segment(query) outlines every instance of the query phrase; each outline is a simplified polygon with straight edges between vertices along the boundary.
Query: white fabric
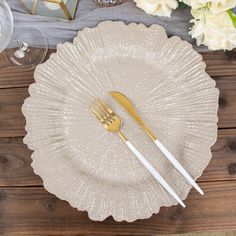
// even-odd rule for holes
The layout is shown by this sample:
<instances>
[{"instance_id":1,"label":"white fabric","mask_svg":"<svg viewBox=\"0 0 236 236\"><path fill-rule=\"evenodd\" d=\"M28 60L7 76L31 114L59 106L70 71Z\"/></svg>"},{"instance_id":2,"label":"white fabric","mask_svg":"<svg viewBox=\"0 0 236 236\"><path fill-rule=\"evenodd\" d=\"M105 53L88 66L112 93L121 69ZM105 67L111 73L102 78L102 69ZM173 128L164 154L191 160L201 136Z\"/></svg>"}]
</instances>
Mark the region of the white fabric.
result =
<instances>
[{"instance_id":1,"label":"white fabric","mask_svg":"<svg viewBox=\"0 0 236 236\"><path fill-rule=\"evenodd\" d=\"M195 42L188 34L190 26L189 20L191 19L190 11L189 7L183 10L175 10L172 15L171 18L165 17L152 16L147 14L142 10L136 7L134 2L130 0L127 2L115 7L100 7L92 0L80 0L75 19L71 21L62 21L42 16L36 15L33 16L27 13L20 0L7 0L12 10L16 26L31 26L41 30L47 37L50 48L55 48L58 43L68 41L72 42L73 38L76 36L78 31L86 27L94 27L99 23L106 20L119 20L128 23L134 22L138 23L142 23L148 26L155 24L159 24L165 28L169 36L176 35L187 41L191 42L198 51L207 51L206 47L199 47L195 46Z\"/></svg>"}]
</instances>

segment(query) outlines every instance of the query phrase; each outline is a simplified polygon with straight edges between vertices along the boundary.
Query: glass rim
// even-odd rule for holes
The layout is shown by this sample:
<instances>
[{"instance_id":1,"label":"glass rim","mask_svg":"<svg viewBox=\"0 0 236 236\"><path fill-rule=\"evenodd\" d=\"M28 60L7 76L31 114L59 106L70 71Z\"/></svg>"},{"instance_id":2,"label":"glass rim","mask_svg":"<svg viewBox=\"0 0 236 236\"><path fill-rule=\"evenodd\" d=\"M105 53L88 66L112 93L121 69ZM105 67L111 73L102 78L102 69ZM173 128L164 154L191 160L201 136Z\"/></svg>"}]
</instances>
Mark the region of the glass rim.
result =
<instances>
[{"instance_id":1,"label":"glass rim","mask_svg":"<svg viewBox=\"0 0 236 236\"><path fill-rule=\"evenodd\" d=\"M13 23L10 25L10 29L9 33L10 32L9 36L10 36L3 45L2 48L1 50L0 48L0 54L5 48L6 50L6 48L10 41L13 33L14 25L14 21L12 13L10 8L6 0L2 0L0 3L0 7L1 5L6 9L3 9L7 11L6 13L10 19L10 21Z\"/></svg>"}]
</instances>

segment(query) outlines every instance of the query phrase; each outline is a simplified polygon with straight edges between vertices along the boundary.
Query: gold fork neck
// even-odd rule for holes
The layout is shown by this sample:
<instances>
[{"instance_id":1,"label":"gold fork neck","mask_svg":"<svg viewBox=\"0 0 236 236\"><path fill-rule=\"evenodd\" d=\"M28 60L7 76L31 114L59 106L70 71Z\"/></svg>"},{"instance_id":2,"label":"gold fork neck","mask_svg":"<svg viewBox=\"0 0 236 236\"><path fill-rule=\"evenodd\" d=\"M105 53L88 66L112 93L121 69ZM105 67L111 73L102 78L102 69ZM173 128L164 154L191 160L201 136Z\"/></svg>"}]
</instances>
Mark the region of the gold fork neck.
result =
<instances>
[{"instance_id":1,"label":"gold fork neck","mask_svg":"<svg viewBox=\"0 0 236 236\"><path fill-rule=\"evenodd\" d=\"M120 131L118 131L118 134L125 143L127 140L128 140L124 134Z\"/></svg>"}]
</instances>

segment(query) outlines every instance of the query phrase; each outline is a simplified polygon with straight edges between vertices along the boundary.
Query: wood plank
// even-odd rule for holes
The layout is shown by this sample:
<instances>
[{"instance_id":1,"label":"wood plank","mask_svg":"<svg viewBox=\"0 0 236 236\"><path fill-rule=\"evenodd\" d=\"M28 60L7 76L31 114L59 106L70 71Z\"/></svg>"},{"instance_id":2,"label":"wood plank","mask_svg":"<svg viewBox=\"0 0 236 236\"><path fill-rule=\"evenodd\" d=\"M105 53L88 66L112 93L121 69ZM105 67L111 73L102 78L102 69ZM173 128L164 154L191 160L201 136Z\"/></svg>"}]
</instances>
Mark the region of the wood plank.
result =
<instances>
[{"instance_id":1,"label":"wood plank","mask_svg":"<svg viewBox=\"0 0 236 236\"><path fill-rule=\"evenodd\" d=\"M3 88L8 88L21 87L25 87L34 82L33 75L34 71L24 71L24 72L18 69L12 67L12 68L5 69L1 69L0 72L0 89Z\"/></svg>"},{"instance_id":2,"label":"wood plank","mask_svg":"<svg viewBox=\"0 0 236 236\"><path fill-rule=\"evenodd\" d=\"M229 76L236 75L236 50L231 51L227 51L225 52L221 50L222 51L215 51L204 53L202 53L203 57L203 58L207 66L206 69L210 76L214 77L221 76Z\"/></svg>"},{"instance_id":3,"label":"wood plank","mask_svg":"<svg viewBox=\"0 0 236 236\"><path fill-rule=\"evenodd\" d=\"M11 88L7 89L0 89L0 137L10 137L25 136L24 126L25 128L25 120L21 112L21 107L25 98L29 96L27 88ZM217 86L220 90L220 94L219 105L220 103L219 112L219 120L218 124L219 128L227 128L236 127L236 76L232 76L230 77L217 77L216 80Z\"/></svg>"},{"instance_id":4,"label":"wood plank","mask_svg":"<svg viewBox=\"0 0 236 236\"><path fill-rule=\"evenodd\" d=\"M161 236L236 236L236 232L205 232L207 233L201 232L203 233L194 233L178 234L168 234L168 235L166 234ZM152 235L155 236L159 236L157 235Z\"/></svg>"},{"instance_id":5,"label":"wood plank","mask_svg":"<svg viewBox=\"0 0 236 236\"><path fill-rule=\"evenodd\" d=\"M26 87L30 85L30 84L34 82L33 76L34 72L34 70L24 70L11 66L7 60L4 53L1 53L0 56L0 89L3 88L7 88ZM52 53L56 51L53 49L49 49L47 56L45 60L47 60Z\"/></svg>"},{"instance_id":6,"label":"wood plank","mask_svg":"<svg viewBox=\"0 0 236 236\"><path fill-rule=\"evenodd\" d=\"M225 51L221 50L215 51L204 52L200 53L203 57L204 60L210 60L208 61L213 60L231 61L235 59L236 59L236 49L235 49L231 51Z\"/></svg>"},{"instance_id":7,"label":"wood plank","mask_svg":"<svg viewBox=\"0 0 236 236\"><path fill-rule=\"evenodd\" d=\"M0 140L0 186L29 186L42 185L42 182L39 176L35 175L31 166L32 159L31 158L32 151L29 150L26 145L23 144L22 138L4 138Z\"/></svg>"},{"instance_id":8,"label":"wood plank","mask_svg":"<svg viewBox=\"0 0 236 236\"><path fill-rule=\"evenodd\" d=\"M115 222L111 217L103 222L94 222L88 219L87 213L78 211L69 206L69 204L56 198L55 196L48 193L42 188L0 188L0 233L21 233L25 235L42 234L58 235L72 234L87 235L91 234L102 235L109 235L113 234L124 235L149 235L161 233L178 233L204 231L211 231L236 230L236 209L235 205L236 199L236 181L220 181L222 182L201 183L201 187L205 190L205 195L201 196L194 191L191 192L186 201L187 207L186 209L176 206L168 208L162 208L159 214L153 216L147 220L141 220L131 223L122 222L122 223Z\"/></svg>"},{"instance_id":9,"label":"wood plank","mask_svg":"<svg viewBox=\"0 0 236 236\"><path fill-rule=\"evenodd\" d=\"M212 77L223 76L227 76L236 75L236 50L230 52L219 51L215 52L202 53L204 61L205 61L207 66L206 70ZM0 69L0 83L0 88L4 88L19 87L27 86L33 82L33 72L35 71L20 70L8 65L3 53L0 56L0 64L1 62ZM56 50L50 49L47 57L48 59L51 53L55 52ZM2 68L2 66L5 67L6 68Z\"/></svg>"},{"instance_id":10,"label":"wood plank","mask_svg":"<svg viewBox=\"0 0 236 236\"><path fill-rule=\"evenodd\" d=\"M22 70L15 68L9 64L8 60L6 58L5 53L0 53L0 89L3 88L21 87L25 87L32 83L33 81L33 75L34 71L32 70L26 71L28 70Z\"/></svg>"},{"instance_id":11,"label":"wood plank","mask_svg":"<svg viewBox=\"0 0 236 236\"><path fill-rule=\"evenodd\" d=\"M198 180L198 182L214 181L223 180L236 180L236 129L228 129L226 130L219 130L218 133L218 137L217 141L213 147L212 148L212 158L209 164L203 173L203 174Z\"/></svg>"},{"instance_id":12,"label":"wood plank","mask_svg":"<svg viewBox=\"0 0 236 236\"><path fill-rule=\"evenodd\" d=\"M35 175L30 165L31 163L31 159L30 157L32 152L23 144L22 138L0 138L0 186L36 186L34 185L42 186L41 178ZM198 180L198 182L216 181L229 180L236 180L236 129L231 130L219 130L218 135L218 139L215 145L212 147L213 157L203 174Z\"/></svg>"},{"instance_id":13,"label":"wood plank","mask_svg":"<svg viewBox=\"0 0 236 236\"><path fill-rule=\"evenodd\" d=\"M236 76L232 76L228 77L217 77L216 79L216 83L218 88L220 92L219 105L219 110L218 114L219 118L218 127L223 128L227 128L236 127L236 80Z\"/></svg>"},{"instance_id":14,"label":"wood plank","mask_svg":"<svg viewBox=\"0 0 236 236\"><path fill-rule=\"evenodd\" d=\"M26 133L24 129L25 125L25 119L21 111L21 107L25 98L29 96L27 88L19 88L15 89L0 89L0 137L11 137L24 136Z\"/></svg>"},{"instance_id":15,"label":"wood plank","mask_svg":"<svg viewBox=\"0 0 236 236\"><path fill-rule=\"evenodd\" d=\"M196 232L198 233L193 233L175 234L161 234L161 236L236 236L236 232L202 232L200 233ZM15 232L14 234L10 233L5 233L7 234L0 234L0 236L16 236ZM83 236L85 235L77 234L70 234L70 236ZM160 236L160 234L153 234L151 235L145 235L148 236ZM88 236L97 236L97 234L85 234ZM29 236L47 236L45 235L41 235L36 234L32 235ZM114 236L120 236L120 234L111 234ZM57 234L57 236L64 236L61 234ZM21 234L16 234L19 235L23 235Z\"/></svg>"}]
</instances>

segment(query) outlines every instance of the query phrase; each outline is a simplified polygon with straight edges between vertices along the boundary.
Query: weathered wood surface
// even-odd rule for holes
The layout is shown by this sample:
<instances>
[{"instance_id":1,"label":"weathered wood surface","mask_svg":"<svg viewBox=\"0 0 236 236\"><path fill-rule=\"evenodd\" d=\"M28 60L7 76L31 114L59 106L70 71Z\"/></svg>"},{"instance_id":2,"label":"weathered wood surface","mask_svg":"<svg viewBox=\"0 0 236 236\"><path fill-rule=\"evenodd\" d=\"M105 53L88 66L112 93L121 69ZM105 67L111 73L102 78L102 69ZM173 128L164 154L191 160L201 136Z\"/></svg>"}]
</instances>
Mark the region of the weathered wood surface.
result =
<instances>
[{"instance_id":1,"label":"weathered wood surface","mask_svg":"<svg viewBox=\"0 0 236 236\"><path fill-rule=\"evenodd\" d=\"M203 53L203 58L206 63L206 69L209 74L213 77L226 76L232 76L232 75L236 76L236 49L234 52L226 53L223 52L223 51L207 53ZM33 71L23 71L7 66L7 63L2 62L4 60L4 56L0 54L0 61L1 61L3 66L6 66L5 70L4 68L0 70L0 88L19 87L27 86L33 82ZM49 54L55 52L55 50L50 50Z\"/></svg>"},{"instance_id":2,"label":"weathered wood surface","mask_svg":"<svg viewBox=\"0 0 236 236\"><path fill-rule=\"evenodd\" d=\"M24 130L25 124L25 120L23 116L21 111L21 107L23 103L25 98L29 96L27 87L18 88L10 88L0 89L0 137L17 137L26 135ZM236 127L236 75L229 77L216 77L215 79L218 87L220 91L219 107L219 122L218 124L219 128L227 128Z\"/></svg>"},{"instance_id":3,"label":"weathered wood surface","mask_svg":"<svg viewBox=\"0 0 236 236\"><path fill-rule=\"evenodd\" d=\"M230 52L216 51L218 52L203 53L203 58L207 66L206 70L212 77L221 76L229 76L236 75L236 50Z\"/></svg>"},{"instance_id":4,"label":"weathered wood surface","mask_svg":"<svg viewBox=\"0 0 236 236\"><path fill-rule=\"evenodd\" d=\"M8 89L0 89L0 137L13 137L24 136L26 133L24 129L25 125L25 120L23 115L21 111L21 107L23 103L25 98L29 96L28 92L28 88L10 88Z\"/></svg>"},{"instance_id":5,"label":"weathered wood surface","mask_svg":"<svg viewBox=\"0 0 236 236\"><path fill-rule=\"evenodd\" d=\"M31 163L31 159L30 157L32 152L23 143L22 138L0 138L0 186L42 186L42 182L40 178L33 173L33 170L30 165ZM224 130L219 130L218 135L218 139L216 143L212 148L213 157L207 168L205 170L203 174L198 180L198 182L204 182L228 180L236 180L236 129L229 129Z\"/></svg>"},{"instance_id":6,"label":"weathered wood surface","mask_svg":"<svg viewBox=\"0 0 236 236\"><path fill-rule=\"evenodd\" d=\"M177 233L201 231L223 231L236 230L236 103L236 52L226 53L221 51L202 54L207 66L207 71L215 80L220 91L219 110L219 127L217 143L212 147L213 157L203 174L198 180L199 184L205 191L205 195L202 197L192 190L186 201L188 206L185 210L179 207L162 208L160 213L146 220L142 220L129 224L124 222L120 223L115 222L110 218L103 222L93 222L89 220L85 212L80 212L73 208L67 203L46 192L42 186L42 180L35 175L31 167L31 151L22 143L22 138L26 133L24 129L25 121L21 111L21 106L24 100L28 95L28 85L34 81L32 71L23 71L7 66L0 70L0 234L9 235L15 235L19 233L23 235L137 235L152 236L159 233ZM0 62L4 61L0 54Z\"/></svg>"},{"instance_id":7,"label":"weathered wood surface","mask_svg":"<svg viewBox=\"0 0 236 236\"><path fill-rule=\"evenodd\" d=\"M0 232L19 232L25 235L31 235L35 234L44 235L67 235L65 234L89 235L142 235L149 236L159 233L178 233L199 231L236 230L236 210L235 206L236 198L236 181L229 181L221 182L217 182L201 183L200 185L205 191L205 195L201 196L192 190L186 201L187 207L185 210L181 206L166 208L162 207L160 213L146 220L139 220L133 223L122 222L122 223L115 222L111 217L103 222L94 222L88 219L87 213L78 211L69 206L67 202L59 200L54 196L48 193L42 187L20 188L1 187L0 192L0 207L1 211L0 218Z\"/></svg>"}]
</instances>

